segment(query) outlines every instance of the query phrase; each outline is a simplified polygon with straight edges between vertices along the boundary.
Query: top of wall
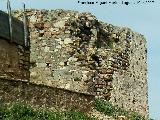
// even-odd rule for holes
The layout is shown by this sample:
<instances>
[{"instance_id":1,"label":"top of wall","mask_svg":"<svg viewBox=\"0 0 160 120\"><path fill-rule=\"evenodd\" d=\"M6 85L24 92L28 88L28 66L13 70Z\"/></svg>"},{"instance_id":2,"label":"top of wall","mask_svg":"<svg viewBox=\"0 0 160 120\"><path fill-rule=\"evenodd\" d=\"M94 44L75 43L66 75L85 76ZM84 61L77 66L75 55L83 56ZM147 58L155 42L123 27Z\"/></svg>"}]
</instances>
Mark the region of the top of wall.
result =
<instances>
[{"instance_id":1,"label":"top of wall","mask_svg":"<svg viewBox=\"0 0 160 120\"><path fill-rule=\"evenodd\" d=\"M12 31L13 35L12 33L13 39L12 37L12 42L22 45L24 44L24 31L23 22L13 17L12 18L12 28L13 26ZM5 39L9 41L10 41L11 37L10 39L10 32L9 23L9 19L8 14L2 11L0 11L0 37Z\"/></svg>"}]
</instances>

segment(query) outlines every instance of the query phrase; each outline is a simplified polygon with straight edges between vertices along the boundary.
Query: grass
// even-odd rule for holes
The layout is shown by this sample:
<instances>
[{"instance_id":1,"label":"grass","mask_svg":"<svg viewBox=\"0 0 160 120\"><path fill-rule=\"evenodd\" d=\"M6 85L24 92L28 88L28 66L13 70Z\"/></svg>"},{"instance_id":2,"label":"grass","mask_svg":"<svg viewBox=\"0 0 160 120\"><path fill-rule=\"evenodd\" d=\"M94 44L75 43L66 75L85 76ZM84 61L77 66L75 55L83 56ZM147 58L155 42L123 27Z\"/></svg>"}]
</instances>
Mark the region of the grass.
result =
<instances>
[{"instance_id":1,"label":"grass","mask_svg":"<svg viewBox=\"0 0 160 120\"><path fill-rule=\"evenodd\" d=\"M129 111L127 111L123 109L118 107L111 104L110 102L98 99L96 100L95 101L95 108L99 111L105 114L106 115L111 116L116 119L117 117L122 115L126 117L130 120L146 120L144 116L142 116L139 114L135 112Z\"/></svg>"},{"instance_id":2,"label":"grass","mask_svg":"<svg viewBox=\"0 0 160 120\"><path fill-rule=\"evenodd\" d=\"M0 120L97 120L94 118L88 117L88 116L82 113L73 111L65 112L55 112L47 110L41 109L36 110L29 106L28 106L20 103L16 103L14 104L7 106L9 105L0 105Z\"/></svg>"},{"instance_id":3,"label":"grass","mask_svg":"<svg viewBox=\"0 0 160 120\"><path fill-rule=\"evenodd\" d=\"M25 105L21 103L13 103L15 104L5 105L0 104L0 120L97 120L96 118L90 117L82 113L74 111L63 112L59 112L51 111L43 109L35 109L30 106ZM99 99L96 99L95 102L95 107L99 112L103 113L108 116L112 116L113 118L117 119L117 117L122 115L123 116L127 117L130 120L146 120L144 117L137 113L136 112L128 111L125 110L116 106L112 105L110 102Z\"/></svg>"}]
</instances>

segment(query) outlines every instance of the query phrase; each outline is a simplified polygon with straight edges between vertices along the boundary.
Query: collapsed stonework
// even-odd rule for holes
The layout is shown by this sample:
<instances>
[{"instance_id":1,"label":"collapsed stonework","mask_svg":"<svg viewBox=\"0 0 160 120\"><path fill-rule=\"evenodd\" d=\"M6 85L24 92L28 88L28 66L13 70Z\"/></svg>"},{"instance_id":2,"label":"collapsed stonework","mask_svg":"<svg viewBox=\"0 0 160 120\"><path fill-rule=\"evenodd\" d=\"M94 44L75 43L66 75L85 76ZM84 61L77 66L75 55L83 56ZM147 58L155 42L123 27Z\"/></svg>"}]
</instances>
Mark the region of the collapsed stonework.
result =
<instances>
[{"instance_id":1,"label":"collapsed stonework","mask_svg":"<svg viewBox=\"0 0 160 120\"><path fill-rule=\"evenodd\" d=\"M95 95L96 97L103 98L112 102L112 103L124 108L127 109L139 112L144 115L148 115L148 102L147 85L146 44L145 38L141 35L132 31L128 28L122 28L111 25L97 20L96 17L89 13L79 13L75 11L59 10L37 10L31 9L25 11L28 19L28 23L30 35L30 78L29 80L31 83L42 84L49 86L66 89L68 90ZM14 11L13 14L15 17L21 20L23 18L22 11Z\"/></svg>"}]
</instances>

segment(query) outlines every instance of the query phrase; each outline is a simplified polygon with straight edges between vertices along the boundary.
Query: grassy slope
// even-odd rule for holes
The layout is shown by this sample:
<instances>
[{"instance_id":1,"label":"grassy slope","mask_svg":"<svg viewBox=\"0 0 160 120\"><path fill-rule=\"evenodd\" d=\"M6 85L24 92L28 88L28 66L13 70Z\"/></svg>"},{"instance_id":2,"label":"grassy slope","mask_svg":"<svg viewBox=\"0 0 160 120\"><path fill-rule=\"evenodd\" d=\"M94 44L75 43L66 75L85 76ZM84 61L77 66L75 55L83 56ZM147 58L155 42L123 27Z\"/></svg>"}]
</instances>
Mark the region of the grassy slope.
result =
<instances>
[{"instance_id":1,"label":"grassy slope","mask_svg":"<svg viewBox=\"0 0 160 120\"><path fill-rule=\"evenodd\" d=\"M97 120L97 119L92 117L88 117L88 116L79 112L72 111L64 112L56 112L43 109L38 109L38 110L26 105L18 103L10 105L0 105L0 120ZM146 120L145 117L142 116L135 112L127 111L123 109L116 106L114 106L110 103L106 101L97 99L96 101L95 99L95 109L100 112L106 114L104 115L110 116L116 119L118 118L116 117L123 115L121 116L125 116L130 120Z\"/></svg>"},{"instance_id":2,"label":"grassy slope","mask_svg":"<svg viewBox=\"0 0 160 120\"><path fill-rule=\"evenodd\" d=\"M2 106L1 104L0 109L0 120L97 120L94 118L92 118L85 115L81 113L73 111L65 112L55 112L42 109L36 110L35 110L31 107L21 104L12 104L14 105L6 106Z\"/></svg>"}]
</instances>

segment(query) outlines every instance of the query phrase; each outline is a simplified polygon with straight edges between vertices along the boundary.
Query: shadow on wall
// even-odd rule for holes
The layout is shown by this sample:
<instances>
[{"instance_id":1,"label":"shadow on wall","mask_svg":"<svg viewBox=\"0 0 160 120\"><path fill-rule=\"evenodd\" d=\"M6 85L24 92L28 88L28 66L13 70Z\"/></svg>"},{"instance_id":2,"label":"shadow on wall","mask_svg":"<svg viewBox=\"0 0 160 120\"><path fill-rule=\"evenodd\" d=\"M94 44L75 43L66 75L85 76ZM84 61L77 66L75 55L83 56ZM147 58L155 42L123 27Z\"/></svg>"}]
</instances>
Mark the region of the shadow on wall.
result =
<instances>
[{"instance_id":1,"label":"shadow on wall","mask_svg":"<svg viewBox=\"0 0 160 120\"><path fill-rule=\"evenodd\" d=\"M25 45L25 36L24 27L25 29L23 22L18 20L18 19L12 17L12 21L13 22L9 23L9 15L2 11L0 11L0 51L0 78L14 80L29 80L29 66L30 56L29 43L29 39L30 38L26 37L28 45ZM26 32L28 33L27 30Z\"/></svg>"}]
</instances>

